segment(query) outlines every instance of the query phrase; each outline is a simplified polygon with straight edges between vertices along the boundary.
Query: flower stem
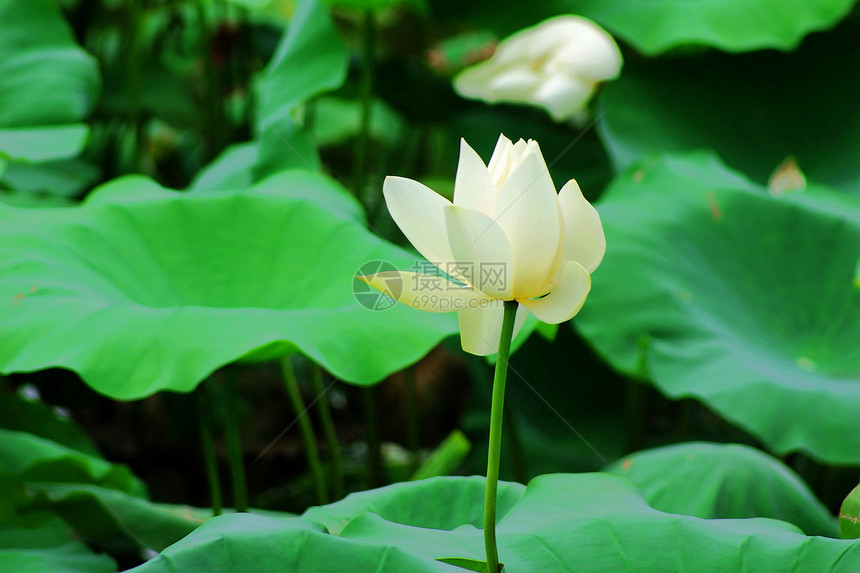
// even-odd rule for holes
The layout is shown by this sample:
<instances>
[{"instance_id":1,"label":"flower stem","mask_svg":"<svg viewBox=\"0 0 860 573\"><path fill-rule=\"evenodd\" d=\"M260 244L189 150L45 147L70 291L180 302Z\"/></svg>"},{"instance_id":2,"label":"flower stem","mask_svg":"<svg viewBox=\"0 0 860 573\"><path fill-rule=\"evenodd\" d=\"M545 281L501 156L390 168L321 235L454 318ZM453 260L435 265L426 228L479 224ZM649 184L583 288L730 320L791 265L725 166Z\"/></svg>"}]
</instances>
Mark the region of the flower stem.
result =
<instances>
[{"instance_id":1,"label":"flower stem","mask_svg":"<svg viewBox=\"0 0 860 573\"><path fill-rule=\"evenodd\" d=\"M222 511L222 495L212 431L211 409L211 400L207 400L209 384L205 383L195 391L200 434L210 493L212 512L213 516L221 515Z\"/></svg>"},{"instance_id":2,"label":"flower stem","mask_svg":"<svg viewBox=\"0 0 860 573\"><path fill-rule=\"evenodd\" d=\"M499 572L499 560L495 533L497 490L498 484L505 388L511 344L518 303L514 301L505 301L503 321L496 363L493 385L488 460L484 512L484 538L487 561L487 570L492 573Z\"/></svg>"},{"instance_id":3,"label":"flower stem","mask_svg":"<svg viewBox=\"0 0 860 573\"><path fill-rule=\"evenodd\" d=\"M286 355L281 362L283 380L290 401L296 414L303 442L308 465L312 475L318 504L322 505L328 503L325 477L320 459L316 438L310 420L306 414L307 410L299 389L290 357Z\"/></svg>"},{"instance_id":4,"label":"flower stem","mask_svg":"<svg viewBox=\"0 0 860 573\"><path fill-rule=\"evenodd\" d=\"M420 412L418 406L416 387L416 367L413 365L405 370L404 375L405 388L406 392L407 438L407 444L410 451L410 475L414 475L418 469L420 464L419 454L420 436Z\"/></svg>"},{"instance_id":5,"label":"flower stem","mask_svg":"<svg viewBox=\"0 0 860 573\"><path fill-rule=\"evenodd\" d=\"M208 21L205 4L210 4L203 0L198 0L194 3L200 39L200 57L203 67L203 78L206 100L203 107L206 115L206 120L204 126L206 130L204 156L207 162L214 158L222 147L222 129L224 125L221 110L222 101L221 99L218 72L213 61L213 33Z\"/></svg>"},{"instance_id":6,"label":"flower stem","mask_svg":"<svg viewBox=\"0 0 860 573\"><path fill-rule=\"evenodd\" d=\"M318 397L317 406L322 424L330 460L329 459L331 469L330 476L333 498L339 501L344 495L344 480L340 445L333 420L325 386L324 387L322 369L317 363L311 363L311 375L314 391Z\"/></svg>"},{"instance_id":7,"label":"flower stem","mask_svg":"<svg viewBox=\"0 0 860 573\"><path fill-rule=\"evenodd\" d=\"M360 128L355 149L354 184L355 194L367 207L370 199L366 194L367 161L373 99L373 78L375 35L375 18L372 10L365 10L362 27L362 44L361 65L359 85L361 107Z\"/></svg>"},{"instance_id":8,"label":"flower stem","mask_svg":"<svg viewBox=\"0 0 860 573\"><path fill-rule=\"evenodd\" d=\"M140 153L142 139L141 116L141 55L139 34L144 14L142 9L141 2L132 2L128 11L126 24L127 38L127 44L124 62L128 99L128 114L129 128L133 135L133 147L130 159L130 165L125 165L126 172L137 172L139 168Z\"/></svg>"},{"instance_id":9,"label":"flower stem","mask_svg":"<svg viewBox=\"0 0 860 573\"><path fill-rule=\"evenodd\" d=\"M249 508L247 485L240 436L240 428L238 407L239 397L237 374L233 368L227 368L225 372L226 376L225 415L225 428L230 472L233 491L233 501L236 512L247 512Z\"/></svg>"},{"instance_id":10,"label":"flower stem","mask_svg":"<svg viewBox=\"0 0 860 573\"><path fill-rule=\"evenodd\" d=\"M377 391L375 386L362 388L364 408L364 423L365 441L367 445L367 475L369 487L374 488L381 485L383 472L381 446L379 435L379 419L377 399Z\"/></svg>"}]
</instances>

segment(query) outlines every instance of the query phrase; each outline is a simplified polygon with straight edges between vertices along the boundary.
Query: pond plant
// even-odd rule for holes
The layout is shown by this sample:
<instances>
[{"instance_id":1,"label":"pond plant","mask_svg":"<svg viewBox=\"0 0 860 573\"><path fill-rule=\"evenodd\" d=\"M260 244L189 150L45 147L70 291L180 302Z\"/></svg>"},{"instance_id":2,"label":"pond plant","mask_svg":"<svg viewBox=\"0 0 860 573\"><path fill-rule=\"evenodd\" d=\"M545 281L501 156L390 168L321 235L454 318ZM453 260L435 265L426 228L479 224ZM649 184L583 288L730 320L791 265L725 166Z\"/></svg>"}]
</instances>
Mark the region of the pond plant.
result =
<instances>
[{"instance_id":1,"label":"pond plant","mask_svg":"<svg viewBox=\"0 0 860 573\"><path fill-rule=\"evenodd\" d=\"M540 3L433 0L35 0L0 0L0 514L0 571L121 572L362 571L860 571L860 363L860 132L857 34L860 15L855 0L560 1Z\"/></svg>"}]
</instances>

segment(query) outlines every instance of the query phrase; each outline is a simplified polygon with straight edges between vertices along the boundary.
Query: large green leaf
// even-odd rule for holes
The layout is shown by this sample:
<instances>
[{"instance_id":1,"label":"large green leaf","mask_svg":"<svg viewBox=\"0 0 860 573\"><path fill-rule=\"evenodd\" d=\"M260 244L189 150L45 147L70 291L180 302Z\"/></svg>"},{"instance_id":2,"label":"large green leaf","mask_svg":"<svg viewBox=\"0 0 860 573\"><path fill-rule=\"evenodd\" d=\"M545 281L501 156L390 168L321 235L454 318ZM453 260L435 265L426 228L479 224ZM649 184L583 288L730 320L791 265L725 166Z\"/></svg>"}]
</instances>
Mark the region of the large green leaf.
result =
<instances>
[{"instance_id":1,"label":"large green leaf","mask_svg":"<svg viewBox=\"0 0 860 573\"><path fill-rule=\"evenodd\" d=\"M202 190L235 189L247 187L253 183L254 179L253 169L259 153L259 142L246 142L227 146L213 161L198 172L189 186L189 190Z\"/></svg>"},{"instance_id":2,"label":"large green leaf","mask_svg":"<svg viewBox=\"0 0 860 573\"><path fill-rule=\"evenodd\" d=\"M117 570L115 562L108 555L96 555L82 543L73 539L73 533L67 525L57 518L52 518L42 523L40 527L30 528L14 526L0 526L0 570L5 572L24 573L112 573Z\"/></svg>"},{"instance_id":3,"label":"large green leaf","mask_svg":"<svg viewBox=\"0 0 860 573\"><path fill-rule=\"evenodd\" d=\"M34 198L45 197L52 198L55 202L54 207L60 204L64 199L80 193L82 189L97 182L100 177L99 169L93 164L79 157L71 159L33 163L11 162L3 175L4 182L8 184L11 188L24 194L31 194ZM30 201L35 204L36 199ZM6 201L13 205L12 201Z\"/></svg>"},{"instance_id":4,"label":"large green leaf","mask_svg":"<svg viewBox=\"0 0 860 573\"><path fill-rule=\"evenodd\" d=\"M616 167L624 168L651 152L714 149L726 163L764 184L773 170L788 156L794 156L802 170L811 180L836 186L860 194L860 171L857 167L857 158L860 153L860 109L856 104L860 95L860 75L848 72L858 56L856 41L860 28L855 22L847 22L835 32L809 38L797 53L785 55L773 51L739 56L712 53L695 58L628 62L620 79L607 86L601 105L603 113L599 129ZM734 97L739 89L743 97Z\"/></svg>"},{"instance_id":5,"label":"large green leaf","mask_svg":"<svg viewBox=\"0 0 860 573\"><path fill-rule=\"evenodd\" d=\"M322 167L319 155L309 134L303 130L299 120L299 108L307 99L338 87L345 81L348 64L348 52L324 5L318 0L302 0L295 8L287 30L277 47L275 54L254 86L259 103L254 119L256 135L254 141L230 146L196 176L191 187L195 189L219 189L240 187L284 169L296 168L318 170ZM261 7L268 2L260 2Z\"/></svg>"},{"instance_id":6,"label":"large green leaf","mask_svg":"<svg viewBox=\"0 0 860 573\"><path fill-rule=\"evenodd\" d=\"M0 429L0 475L22 481L69 482L87 483L114 489L136 495L143 495L146 487L124 466L111 464L101 458L72 449L47 439L24 432Z\"/></svg>"},{"instance_id":7,"label":"large green leaf","mask_svg":"<svg viewBox=\"0 0 860 573\"><path fill-rule=\"evenodd\" d=\"M331 21L326 9L319 0L300 0L288 29L256 87L259 101L256 122L259 140L258 157L254 169L255 177L261 177L287 167L318 169L320 165L318 154L309 137L300 127L295 115L298 107L302 102L320 93L339 87L345 81L348 64L348 54L345 44Z\"/></svg>"},{"instance_id":8,"label":"large green leaf","mask_svg":"<svg viewBox=\"0 0 860 573\"><path fill-rule=\"evenodd\" d=\"M11 159L37 162L71 157L79 153L85 143L89 131L86 125L79 124L64 126L34 127L0 129L0 151Z\"/></svg>"},{"instance_id":9,"label":"large green leaf","mask_svg":"<svg viewBox=\"0 0 860 573\"><path fill-rule=\"evenodd\" d=\"M113 489L84 484L58 483L28 483L28 488L38 500L42 499L48 502L50 508L72 525L81 538L100 547L128 551L143 547L159 551L181 539L212 516L212 510L151 502L144 498Z\"/></svg>"},{"instance_id":10,"label":"large green leaf","mask_svg":"<svg viewBox=\"0 0 860 573\"><path fill-rule=\"evenodd\" d=\"M145 494L145 486L133 476L126 467L110 464L99 457L74 450L47 439L23 432L1 429L0 434L0 552L0 571L61 571L78 572L115 571L115 565L110 557L93 554L81 541L80 533L62 520L39 500L39 489L32 480L44 480L43 488L63 487L66 481L78 482L75 487L86 488L95 483L94 489L125 498L144 500L137 497ZM82 512L71 516L77 521L90 522L93 514ZM57 429L49 429L48 433L55 434ZM133 553L139 546L131 546Z\"/></svg>"},{"instance_id":11,"label":"large green leaf","mask_svg":"<svg viewBox=\"0 0 860 573\"><path fill-rule=\"evenodd\" d=\"M366 218L364 210L359 201L350 192L334 179L323 174L314 173L306 170L296 169L278 173L262 180L252 188L255 193L277 196L287 190L291 198L310 201L324 209L329 213L345 219L365 222Z\"/></svg>"},{"instance_id":12,"label":"large green leaf","mask_svg":"<svg viewBox=\"0 0 860 573\"><path fill-rule=\"evenodd\" d=\"M852 539L860 537L860 498L860 486L856 486L845 498L840 508L839 517L839 524L841 536L846 539Z\"/></svg>"},{"instance_id":13,"label":"large green leaf","mask_svg":"<svg viewBox=\"0 0 860 573\"><path fill-rule=\"evenodd\" d=\"M71 536L53 528L53 515L60 515L74 530L75 539L82 539L100 548L119 553L135 554L143 547L159 550L179 540L211 516L211 511L182 506L152 503L145 498L145 487L126 467L112 464L97 456L74 450L45 438L22 432L2 429L0 433L0 498L4 499L0 512L0 547L14 547L15 543L3 538L3 526L12 527L17 531L26 525L19 533L32 540L35 536L54 552L64 553L71 548L65 547ZM49 428L49 433L56 434L56 429Z\"/></svg>"},{"instance_id":14,"label":"large green leaf","mask_svg":"<svg viewBox=\"0 0 860 573\"><path fill-rule=\"evenodd\" d=\"M87 127L79 123L90 111L99 84L98 69L95 60L76 45L71 33L55 2L40 0L21 2L14 0L0 0L0 81L0 128L0 153L20 160L39 161L68 158L78 154L85 142Z\"/></svg>"},{"instance_id":15,"label":"large green leaf","mask_svg":"<svg viewBox=\"0 0 860 573\"><path fill-rule=\"evenodd\" d=\"M324 6L317 0L302 0L298 4L286 34L258 84L259 96L259 114L262 122L272 122L283 116L291 114L298 104L318 93L338 87L345 80L348 61L348 54L344 43L330 19Z\"/></svg>"},{"instance_id":16,"label":"large green leaf","mask_svg":"<svg viewBox=\"0 0 860 573\"><path fill-rule=\"evenodd\" d=\"M744 570L852 571L860 565L860 542L807 536L788 523L764 519L709 520L665 513L649 507L632 481L608 474L557 474L538 477L525 488L502 483L503 501L498 514L497 536L500 556L508 571L602 571L695 570L705 563L713 570L735 571ZM138 573L214 571L279 570L324 572L342 571L346 563L352 572L457 571L437 558L484 559L483 538L480 528L484 478L467 478L440 478L392 486L356 495L329 506L313 509L301 518L273 519L249 515L232 515L211 519L188 537L133 571Z\"/></svg>"},{"instance_id":17,"label":"large green leaf","mask_svg":"<svg viewBox=\"0 0 860 573\"><path fill-rule=\"evenodd\" d=\"M451 531L466 525L480 529L483 518L483 505L484 479L479 477L465 478L438 478L394 484L385 488L352 494L344 500L325 506L311 508L302 516L305 520L324 525L327 531L335 535L341 535L356 515L369 511L388 522L418 527ZM497 515L501 518L513 508L523 495L526 487L517 483L503 482L499 485L497 501Z\"/></svg>"},{"instance_id":18,"label":"large green leaf","mask_svg":"<svg viewBox=\"0 0 860 573\"><path fill-rule=\"evenodd\" d=\"M309 197L299 178L291 185L261 185L251 190L185 194L162 189L140 177L129 177L108 184L81 207L32 211L7 207L0 210L0 290L8 302L0 308L0 369L5 372L30 371L56 366L74 370L95 390L118 399L136 399L161 390L188 392L217 368L243 358L268 359L300 350L346 381L369 385L424 356L439 340L457 331L454 316L423 313L399 304L385 311L373 311L359 304L352 291L353 275L363 264L380 259L406 270L414 264L414 257L375 236L348 212L350 203L341 199L342 213L326 211ZM339 196L330 188L329 199Z\"/></svg>"},{"instance_id":19,"label":"large green leaf","mask_svg":"<svg viewBox=\"0 0 860 573\"><path fill-rule=\"evenodd\" d=\"M344 144L359 134L361 130L362 105L360 100L323 96L314 101L312 134L315 143L321 147ZM403 119L389 106L383 100L373 100L368 130L370 137L388 146L395 145L404 128Z\"/></svg>"},{"instance_id":20,"label":"large green leaf","mask_svg":"<svg viewBox=\"0 0 860 573\"><path fill-rule=\"evenodd\" d=\"M652 159L620 174L599 206L607 238L607 255L594 277L589 300L574 323L595 348L619 370L647 376L670 397L696 396L730 420L756 435L778 452L804 450L818 459L834 463L860 463L860 435L849 430L860 415L860 356L854 347L860 333L860 291L854 270L860 257L860 206L850 197L818 188L776 197L723 166L710 154Z\"/></svg>"},{"instance_id":21,"label":"large green leaf","mask_svg":"<svg viewBox=\"0 0 860 573\"><path fill-rule=\"evenodd\" d=\"M604 26L644 54L655 55L679 46L690 45L705 45L732 52L740 52L770 48L793 50L808 33L829 28L841 20L851 9L856 0L722 0L717 2L693 0L641 0L634 2L627 0L558 0L558 4L568 8L571 12L588 16Z\"/></svg>"},{"instance_id":22,"label":"large green leaf","mask_svg":"<svg viewBox=\"0 0 860 573\"><path fill-rule=\"evenodd\" d=\"M455 0L435 0L430 4L437 18L453 17L456 22L467 19L476 27L489 28L502 35L507 35L555 15L576 14L592 19L616 36L646 55L653 56L681 46L708 46L730 52L741 52L771 48L790 50L795 48L807 34L832 27L849 13L856 0L722 0L716 1L684 0L554 0L538 3L513 3L500 10L496 1L478 0L466 3Z\"/></svg>"},{"instance_id":23,"label":"large green leaf","mask_svg":"<svg viewBox=\"0 0 860 573\"><path fill-rule=\"evenodd\" d=\"M440 570L389 544L377 544L340 538L326 534L321 526L296 519L278 519L250 514L236 514L212 519L187 537L169 548L157 557L132 570L136 573L169 572L177 571L194 572L286 571L315 573L340 572L347 568L351 571L389 571L422 573Z\"/></svg>"},{"instance_id":24,"label":"large green leaf","mask_svg":"<svg viewBox=\"0 0 860 573\"><path fill-rule=\"evenodd\" d=\"M631 455L610 465L606 471L623 475L631 479L639 486L650 506L662 511L705 518L734 518L767 517L792 523L809 535L840 537L836 520L818 500L797 474L780 462L757 449L736 444L686 443L642 451Z\"/></svg>"},{"instance_id":25,"label":"large green leaf","mask_svg":"<svg viewBox=\"0 0 860 573\"><path fill-rule=\"evenodd\" d=\"M33 434L94 457L100 457L99 451L82 430L70 420L60 416L48 405L38 400L30 399L14 393L0 391L0 428Z\"/></svg>"},{"instance_id":26,"label":"large green leaf","mask_svg":"<svg viewBox=\"0 0 860 573\"><path fill-rule=\"evenodd\" d=\"M71 33L56 4L48 0L34 0L30 2L18 2L14 0L1 0L0 5L0 74L4 81L0 85L0 125L7 127L58 125L78 122L90 110L98 83L97 65L94 59L76 45Z\"/></svg>"}]
</instances>

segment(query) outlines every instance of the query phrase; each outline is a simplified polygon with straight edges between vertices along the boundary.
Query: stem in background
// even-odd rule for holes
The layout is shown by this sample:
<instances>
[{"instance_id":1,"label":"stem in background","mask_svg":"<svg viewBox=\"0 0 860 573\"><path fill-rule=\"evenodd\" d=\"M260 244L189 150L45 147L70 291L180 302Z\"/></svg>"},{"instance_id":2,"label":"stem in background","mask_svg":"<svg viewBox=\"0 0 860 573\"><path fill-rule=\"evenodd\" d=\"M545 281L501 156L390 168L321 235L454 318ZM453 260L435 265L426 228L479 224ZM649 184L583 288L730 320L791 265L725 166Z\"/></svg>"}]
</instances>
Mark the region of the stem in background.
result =
<instances>
[{"instance_id":1,"label":"stem in background","mask_svg":"<svg viewBox=\"0 0 860 573\"><path fill-rule=\"evenodd\" d=\"M677 420L675 431L677 442L689 441L691 418L692 420L692 409L695 403L692 399L686 398L688 399L682 399L675 404L678 411L676 416Z\"/></svg>"},{"instance_id":2,"label":"stem in background","mask_svg":"<svg viewBox=\"0 0 860 573\"><path fill-rule=\"evenodd\" d=\"M306 414L307 410L299 389L290 357L286 356L281 359L282 376L288 397L296 414L308 464L313 479L317 501L320 505L328 503L325 477L319 454L316 438L310 420Z\"/></svg>"},{"instance_id":3,"label":"stem in background","mask_svg":"<svg viewBox=\"0 0 860 573\"><path fill-rule=\"evenodd\" d=\"M132 159L131 172L137 172L139 168L139 156L142 138L141 121L141 67L139 43L139 28L142 24L142 1L131 2L130 8L127 14L128 19L126 23L128 42L126 49L125 67L129 109L129 122L133 135L134 147L132 151Z\"/></svg>"},{"instance_id":4,"label":"stem in background","mask_svg":"<svg viewBox=\"0 0 860 573\"><path fill-rule=\"evenodd\" d=\"M76 11L72 19L73 29L77 43L83 46L87 47L87 32L90 25L97 22L96 16L97 0L84 0L79 3Z\"/></svg>"},{"instance_id":5,"label":"stem in background","mask_svg":"<svg viewBox=\"0 0 860 573\"><path fill-rule=\"evenodd\" d=\"M234 369L228 367L225 371L226 378L225 409L225 429L228 451L228 456L233 492L233 501L236 512L247 512L249 508L247 486L240 436L239 414L238 409L239 395L237 375Z\"/></svg>"},{"instance_id":6,"label":"stem in background","mask_svg":"<svg viewBox=\"0 0 860 573\"><path fill-rule=\"evenodd\" d=\"M363 17L361 72L360 80L361 116L360 131L356 142L355 153L354 178L354 188L356 196L362 201L366 208L369 206L371 197L367 196L366 189L368 146L372 112L373 94L373 80L375 29L375 19L372 10L366 10Z\"/></svg>"},{"instance_id":7,"label":"stem in background","mask_svg":"<svg viewBox=\"0 0 860 573\"><path fill-rule=\"evenodd\" d=\"M495 531L497 494L501 448L502 425L504 408L504 396L510 350L516 314L519 302L514 301L504 301L504 314L493 384L486 487L485 494L483 529L488 571L494 573L499 572L499 562Z\"/></svg>"},{"instance_id":8,"label":"stem in background","mask_svg":"<svg viewBox=\"0 0 860 573\"><path fill-rule=\"evenodd\" d=\"M364 408L365 418L364 422L365 438L368 450L367 455L367 461L368 483L371 488L381 486L382 467L381 444L379 438L379 428L377 397L376 386L362 388L364 403Z\"/></svg>"},{"instance_id":9,"label":"stem in background","mask_svg":"<svg viewBox=\"0 0 860 573\"><path fill-rule=\"evenodd\" d=\"M203 64L206 118L203 126L206 131L205 144L205 158L207 162L216 156L223 145L222 130L225 122L222 114L219 77L213 61L213 35L207 18L203 0L197 0L195 4L197 20L199 29L201 48L201 59Z\"/></svg>"},{"instance_id":10,"label":"stem in background","mask_svg":"<svg viewBox=\"0 0 860 573\"><path fill-rule=\"evenodd\" d=\"M305 132L312 137L316 122L317 100L310 100L303 105L303 119L302 126Z\"/></svg>"},{"instance_id":11,"label":"stem in background","mask_svg":"<svg viewBox=\"0 0 860 573\"><path fill-rule=\"evenodd\" d=\"M204 459L208 480L213 516L221 515L223 506L221 486L218 472L216 455L212 430L212 423L210 411L211 401L207 400L208 380L195 391L199 427Z\"/></svg>"},{"instance_id":12,"label":"stem in background","mask_svg":"<svg viewBox=\"0 0 860 573\"><path fill-rule=\"evenodd\" d=\"M525 452L515 417L509 404L505 403L504 407L505 411L505 417L508 422L508 427L509 447L512 457L512 462L515 481L525 484L528 478L527 467Z\"/></svg>"},{"instance_id":13,"label":"stem in background","mask_svg":"<svg viewBox=\"0 0 860 573\"><path fill-rule=\"evenodd\" d=\"M406 405L407 445L410 451L411 456L410 465L410 475L414 475L418 469L420 464L419 454L420 434L420 414L418 406L416 390L416 368L413 364L404 373L404 382L406 394Z\"/></svg>"},{"instance_id":14,"label":"stem in background","mask_svg":"<svg viewBox=\"0 0 860 573\"><path fill-rule=\"evenodd\" d=\"M628 378L626 384L626 399L625 410L627 448L628 452L632 452L640 450L643 446L644 424L645 398L645 389L643 384L632 378Z\"/></svg>"},{"instance_id":15,"label":"stem in background","mask_svg":"<svg viewBox=\"0 0 860 573\"><path fill-rule=\"evenodd\" d=\"M317 363L311 362L311 375L314 391L318 395L317 405L329 454L330 474L330 481L334 500L340 500L344 495L344 482L341 449L327 396L326 388L323 383L323 370Z\"/></svg>"}]
</instances>

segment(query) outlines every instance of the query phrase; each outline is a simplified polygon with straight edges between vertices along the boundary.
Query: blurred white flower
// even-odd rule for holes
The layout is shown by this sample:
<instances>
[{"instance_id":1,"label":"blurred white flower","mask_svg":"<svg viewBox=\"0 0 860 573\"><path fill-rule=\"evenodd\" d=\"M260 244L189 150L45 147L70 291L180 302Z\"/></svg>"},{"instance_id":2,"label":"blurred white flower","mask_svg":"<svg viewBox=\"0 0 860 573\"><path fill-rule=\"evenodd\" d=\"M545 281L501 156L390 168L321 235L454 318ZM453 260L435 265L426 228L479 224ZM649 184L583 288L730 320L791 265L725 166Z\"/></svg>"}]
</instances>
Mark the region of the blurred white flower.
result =
<instances>
[{"instance_id":1,"label":"blurred white flower","mask_svg":"<svg viewBox=\"0 0 860 573\"><path fill-rule=\"evenodd\" d=\"M555 121L566 120L584 109L599 82L615 78L620 71L622 60L619 48L609 34L590 20L576 16L560 16L545 21L533 27L522 30L502 41L493 56L488 60L465 70L454 79L454 88L464 97L494 102L524 103L544 107Z\"/></svg>"}]
</instances>

